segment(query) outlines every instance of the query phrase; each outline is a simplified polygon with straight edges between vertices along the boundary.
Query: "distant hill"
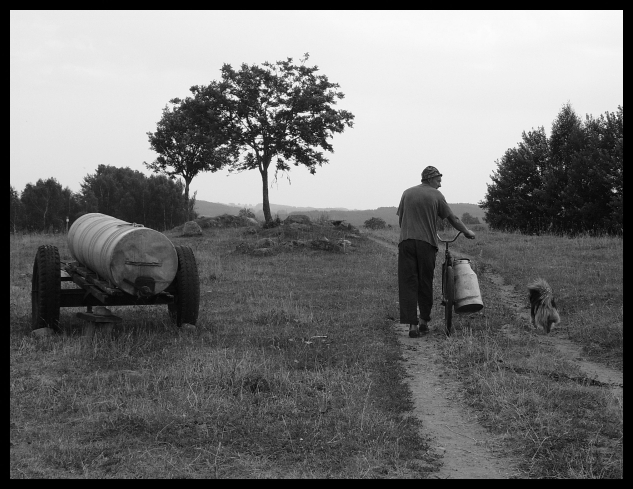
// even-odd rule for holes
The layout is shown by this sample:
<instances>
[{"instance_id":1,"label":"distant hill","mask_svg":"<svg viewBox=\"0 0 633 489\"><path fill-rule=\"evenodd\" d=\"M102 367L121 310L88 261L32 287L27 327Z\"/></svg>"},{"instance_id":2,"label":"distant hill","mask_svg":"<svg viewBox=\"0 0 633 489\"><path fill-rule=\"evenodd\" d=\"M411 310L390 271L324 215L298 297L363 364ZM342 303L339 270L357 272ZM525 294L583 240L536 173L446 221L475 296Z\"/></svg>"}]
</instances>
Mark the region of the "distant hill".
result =
<instances>
[{"instance_id":1,"label":"distant hill","mask_svg":"<svg viewBox=\"0 0 633 489\"><path fill-rule=\"evenodd\" d=\"M202 200L196 200L195 210L200 215L209 217L213 217L224 214L234 215L238 215L243 206L238 206L227 204L209 202ZM270 207L273 217L276 213L285 214L314 211L322 212L333 209L346 211L348 209L342 208L324 208L324 209L312 207L300 207L276 204L271 203ZM263 204L260 203L250 209L254 214L263 213Z\"/></svg>"},{"instance_id":2,"label":"distant hill","mask_svg":"<svg viewBox=\"0 0 633 489\"><path fill-rule=\"evenodd\" d=\"M457 203L453 204L449 204L453 212L456 216L461 218L463 214L467 212L473 217L478 217L482 223L485 216L485 211L475 204L463 203Z\"/></svg>"},{"instance_id":3,"label":"distant hill","mask_svg":"<svg viewBox=\"0 0 633 489\"><path fill-rule=\"evenodd\" d=\"M346 211L349 209L343 208L325 208L303 207L299 207L284 205L270 203L270 209L273 214L277 212L284 211L289 214L292 213L312 211L320 211L318 212L333 210L339 210ZM263 211L263 205L264 204L260 203L252 208L253 212Z\"/></svg>"},{"instance_id":4,"label":"distant hill","mask_svg":"<svg viewBox=\"0 0 633 489\"><path fill-rule=\"evenodd\" d=\"M270 204L272 216L278 215L281 219L290 214L304 214L309 216L312 220L316 220L322 216L332 220L344 220L355 226L362 226L365 221L373 217L377 217L394 226L398 225L397 207L381 207L371 210L350 210L342 208L326 208L298 207L275 204ZM195 210L202 216L213 217L224 214L237 215L242 207L196 200ZM467 212L474 217L478 217L482 223L485 213L477 204L458 203L449 205L455 215L461 218L463 214ZM259 219L263 220L262 203L250 208Z\"/></svg>"},{"instance_id":5,"label":"distant hill","mask_svg":"<svg viewBox=\"0 0 633 489\"><path fill-rule=\"evenodd\" d=\"M201 200L197 199L195 203L195 210L200 216L213 217L225 214L234 215L238 215L241 207L234 206L218 203L214 203Z\"/></svg>"}]
</instances>

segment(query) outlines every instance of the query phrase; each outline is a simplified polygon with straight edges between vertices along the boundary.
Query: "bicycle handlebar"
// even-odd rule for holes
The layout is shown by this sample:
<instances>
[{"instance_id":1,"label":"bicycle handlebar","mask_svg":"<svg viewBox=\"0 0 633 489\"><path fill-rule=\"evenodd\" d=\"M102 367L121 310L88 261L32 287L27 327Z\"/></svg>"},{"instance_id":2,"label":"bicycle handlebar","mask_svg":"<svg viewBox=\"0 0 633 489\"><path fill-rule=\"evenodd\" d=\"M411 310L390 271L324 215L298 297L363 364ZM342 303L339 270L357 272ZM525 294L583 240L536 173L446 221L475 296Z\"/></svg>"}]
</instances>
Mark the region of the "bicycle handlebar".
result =
<instances>
[{"instance_id":1,"label":"bicycle handlebar","mask_svg":"<svg viewBox=\"0 0 633 489\"><path fill-rule=\"evenodd\" d=\"M437 236L439 240L440 241L444 243L451 243L455 241L462 232L460 230L455 237L451 240L444 240L436 233Z\"/></svg>"}]
</instances>

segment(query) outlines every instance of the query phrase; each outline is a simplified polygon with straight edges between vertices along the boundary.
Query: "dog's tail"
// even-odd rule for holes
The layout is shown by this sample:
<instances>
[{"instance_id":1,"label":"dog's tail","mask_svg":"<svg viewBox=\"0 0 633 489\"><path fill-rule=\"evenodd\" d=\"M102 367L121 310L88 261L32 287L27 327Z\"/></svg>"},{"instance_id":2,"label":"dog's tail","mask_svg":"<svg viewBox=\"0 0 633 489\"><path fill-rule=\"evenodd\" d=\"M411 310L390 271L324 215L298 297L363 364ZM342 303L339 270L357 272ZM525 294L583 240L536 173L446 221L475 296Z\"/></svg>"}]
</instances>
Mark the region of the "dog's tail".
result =
<instances>
[{"instance_id":1,"label":"dog's tail","mask_svg":"<svg viewBox=\"0 0 633 489\"><path fill-rule=\"evenodd\" d=\"M551 287L543 278L538 278L529 284L528 283L529 297L531 305L531 310L532 322L534 326L542 326L545 331L549 334L552 325L560 323L560 317L557 310Z\"/></svg>"},{"instance_id":2,"label":"dog's tail","mask_svg":"<svg viewBox=\"0 0 633 489\"><path fill-rule=\"evenodd\" d=\"M553 297L553 293L551 287L545 280L541 278L537 278L527 286L530 293L530 301L532 302L534 296L537 300L542 301Z\"/></svg>"}]
</instances>

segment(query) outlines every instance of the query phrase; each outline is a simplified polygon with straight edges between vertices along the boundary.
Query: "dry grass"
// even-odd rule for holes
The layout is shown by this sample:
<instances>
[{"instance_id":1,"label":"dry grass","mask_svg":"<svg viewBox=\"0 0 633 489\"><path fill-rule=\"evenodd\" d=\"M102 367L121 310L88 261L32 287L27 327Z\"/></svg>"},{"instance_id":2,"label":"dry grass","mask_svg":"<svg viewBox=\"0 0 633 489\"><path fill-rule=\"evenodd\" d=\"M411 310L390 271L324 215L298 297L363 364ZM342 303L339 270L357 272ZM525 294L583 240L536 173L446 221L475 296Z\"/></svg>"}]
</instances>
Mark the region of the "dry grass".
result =
<instances>
[{"instance_id":1,"label":"dry grass","mask_svg":"<svg viewBox=\"0 0 633 489\"><path fill-rule=\"evenodd\" d=\"M450 246L451 251L467 253L475 258L475 266L484 264L503 276L506 282L515 286L516 290L527 298L527 284L538 276L546 279L553 288L557 304L562 320L561 327L569 334L569 338L581 344L591 359L622 370L623 364L623 238L607 236L599 237L581 236L570 238L550 235L535 236L512 233L492 232L482 227L475 240L467 240L461 237ZM371 231L374 236L397 245L399 229ZM446 231L443 236L453 236L455 231ZM438 254L438 261L443 257L442 248Z\"/></svg>"},{"instance_id":2,"label":"dry grass","mask_svg":"<svg viewBox=\"0 0 633 489\"><path fill-rule=\"evenodd\" d=\"M598 237L580 236L573 238L557 236L533 236L511 233L480 232L476 240L459 239L455 249L473 255L483 262L489 264L520 292L525 294L527 283L537 277L544 277L553 288L562 321L561 327L568 332L570 339L582 344L588 355L595 360L622 370L623 364L623 239L616 237Z\"/></svg>"},{"instance_id":3,"label":"dry grass","mask_svg":"<svg viewBox=\"0 0 633 489\"><path fill-rule=\"evenodd\" d=\"M444 343L443 350L448 370L463 382L467 399L479 414L479 420L506 442L507 449L522 459L521 468L529 478L623 478L623 402L608 389L579 384L570 379L583 376L577 366L564 359L555 349L539 341L539 336L527 330L508 305L499 300L495 288L480 278L479 283L486 308L479 314L454 317L456 333ZM451 248L458 257L460 251L474 256L473 269L492 268L520 291L527 293L525 286L531 279L540 276L547 279L554 288L563 328L571 339L583 345L586 352L593 360L622 369L623 343L622 238L580 237L572 239L556 236L527 236L516 234L487 232L483 230L474 241L459 238ZM439 305L439 278L436 272L436 303L432 314L438 324L442 325L443 307ZM398 230L384 230L373 234L388 242L397 243ZM444 254L438 253L438 271ZM510 335L502 332L502 328L516 332Z\"/></svg>"},{"instance_id":4,"label":"dry grass","mask_svg":"<svg viewBox=\"0 0 633 489\"><path fill-rule=\"evenodd\" d=\"M425 477L425 442L419 437L417 421L409 416L411 401L404 383L400 354L387 317L393 313L395 289L393 264L380 246L365 239L356 240L354 251L344 254L300 249L262 258L232 252L238 243L258 236L242 236L242 229L206 230L203 238L172 238L175 244L191 245L200 271L202 300L197 332L176 331L168 322L166 306L112 308L125 320L112 339L98 336L91 345L80 340L81 324L74 314L80 309L61 309L64 334L38 340L30 335L30 274L37 245L56 244L64 260L70 258L63 237L42 235L11 237L10 298L10 472L12 478L146 478L310 478Z\"/></svg>"},{"instance_id":5,"label":"dry grass","mask_svg":"<svg viewBox=\"0 0 633 489\"><path fill-rule=\"evenodd\" d=\"M11 237L10 300L11 477L75 477L98 478L126 477L181 478L424 477L425 442L418 435L416 421L409 417L411 404L389 318L397 316L397 285L394 255L373 242L360 238L350 254L294 249L264 259L232 252L239 241L257 239L234 230L205 230L204 238L170 238L194 248L201 276L202 304L198 331L189 334L171 328L165 307L115 308L125 323L112 340L99 337L91 346L80 342L81 325L70 308L61 311L64 334L40 341L30 336L30 271L38 244L57 244L64 259L69 257L62 237L40 236ZM505 441L508 450L520 457L526 478L621 478L623 473L623 405L609 391L568 380L581 372L530 332L522 332L513 311L494 299L496 291L486 282L479 280L486 307L481 314L455 317L456 333L442 345L448 371L459 378L481 422ZM476 256L474 267L490 266L521 291L534 276L544 276L554 287L564 327L592 358L622 369L622 239L609 238L528 236L480 231L475 242L459 238L454 249ZM397 244L396 229L373 233ZM443 310L436 301L433 328L441 324ZM500 330L509 324L519 333L508 336ZM440 295L436 272L436 299Z\"/></svg>"}]
</instances>

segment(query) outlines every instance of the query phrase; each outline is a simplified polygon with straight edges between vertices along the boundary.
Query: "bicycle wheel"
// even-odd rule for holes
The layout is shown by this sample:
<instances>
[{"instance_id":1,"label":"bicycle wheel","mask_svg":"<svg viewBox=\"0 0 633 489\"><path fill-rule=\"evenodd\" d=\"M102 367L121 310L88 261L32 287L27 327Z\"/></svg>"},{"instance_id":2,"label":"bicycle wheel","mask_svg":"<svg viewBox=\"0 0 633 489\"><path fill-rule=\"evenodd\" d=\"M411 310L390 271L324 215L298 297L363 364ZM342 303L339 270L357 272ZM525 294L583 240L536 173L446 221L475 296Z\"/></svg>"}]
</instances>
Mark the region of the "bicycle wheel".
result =
<instances>
[{"instance_id":1,"label":"bicycle wheel","mask_svg":"<svg viewBox=\"0 0 633 489\"><path fill-rule=\"evenodd\" d=\"M441 304L444 306L446 302L445 299L446 295L445 286L445 277L446 273L445 272L446 266L446 262L445 261L442 265L441 280L442 280L441 285L441 296L442 300Z\"/></svg>"},{"instance_id":2,"label":"bicycle wheel","mask_svg":"<svg viewBox=\"0 0 633 489\"><path fill-rule=\"evenodd\" d=\"M445 309L445 332L447 336L450 336L452 328L452 318L454 299L454 272L452 266L447 266L445 276L445 302L446 300Z\"/></svg>"}]
</instances>

